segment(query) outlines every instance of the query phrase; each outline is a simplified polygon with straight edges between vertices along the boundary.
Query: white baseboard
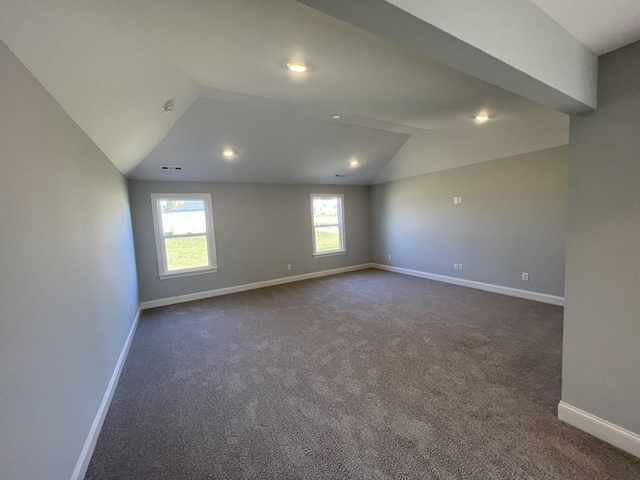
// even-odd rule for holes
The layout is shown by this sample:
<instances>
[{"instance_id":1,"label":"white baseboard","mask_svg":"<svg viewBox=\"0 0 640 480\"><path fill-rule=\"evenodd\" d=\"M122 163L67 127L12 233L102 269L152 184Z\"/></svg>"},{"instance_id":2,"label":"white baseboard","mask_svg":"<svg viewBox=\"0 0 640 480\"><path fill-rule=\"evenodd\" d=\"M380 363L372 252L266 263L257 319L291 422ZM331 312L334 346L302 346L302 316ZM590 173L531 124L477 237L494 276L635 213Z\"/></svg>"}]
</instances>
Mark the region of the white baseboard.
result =
<instances>
[{"instance_id":1,"label":"white baseboard","mask_svg":"<svg viewBox=\"0 0 640 480\"><path fill-rule=\"evenodd\" d=\"M397 267L374 263L370 265L374 268L418 277L482 290L536 301L560 306L564 306L564 297L557 296L507 287L469 280L446 276Z\"/></svg>"},{"instance_id":2,"label":"white baseboard","mask_svg":"<svg viewBox=\"0 0 640 480\"><path fill-rule=\"evenodd\" d=\"M560 400L558 407L558 418L563 421L602 440L615 446L637 457L640 457L640 435L634 433L582 410Z\"/></svg>"},{"instance_id":3,"label":"white baseboard","mask_svg":"<svg viewBox=\"0 0 640 480\"><path fill-rule=\"evenodd\" d=\"M75 468L70 480L83 480L87 470L103 424L114 394L130 347L136 330L142 309L143 308L139 308L124 344L117 362L115 368L100 405L93 423L86 440Z\"/></svg>"},{"instance_id":4,"label":"white baseboard","mask_svg":"<svg viewBox=\"0 0 640 480\"><path fill-rule=\"evenodd\" d=\"M223 288L213 290L178 296L143 302L141 304L142 310L151 308L176 304L218 296L278 285L310 279L333 275L371 268L373 264L362 264L358 265L316 272L285 277L264 281Z\"/></svg>"}]
</instances>

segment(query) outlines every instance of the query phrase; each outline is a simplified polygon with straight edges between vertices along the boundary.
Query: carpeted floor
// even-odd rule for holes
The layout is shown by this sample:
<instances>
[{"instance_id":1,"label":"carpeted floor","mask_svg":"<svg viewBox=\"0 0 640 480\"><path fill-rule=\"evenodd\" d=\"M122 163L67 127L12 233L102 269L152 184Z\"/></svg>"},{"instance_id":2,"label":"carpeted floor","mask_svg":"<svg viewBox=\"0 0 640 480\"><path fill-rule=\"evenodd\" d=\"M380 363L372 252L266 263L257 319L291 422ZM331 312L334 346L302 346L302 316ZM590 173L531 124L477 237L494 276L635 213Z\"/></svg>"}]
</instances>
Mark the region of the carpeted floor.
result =
<instances>
[{"instance_id":1,"label":"carpeted floor","mask_svg":"<svg viewBox=\"0 0 640 480\"><path fill-rule=\"evenodd\" d=\"M145 311L96 447L86 479L566 479L640 479L639 460L557 420L561 369L562 308L539 303L375 270L366 270Z\"/></svg>"}]
</instances>

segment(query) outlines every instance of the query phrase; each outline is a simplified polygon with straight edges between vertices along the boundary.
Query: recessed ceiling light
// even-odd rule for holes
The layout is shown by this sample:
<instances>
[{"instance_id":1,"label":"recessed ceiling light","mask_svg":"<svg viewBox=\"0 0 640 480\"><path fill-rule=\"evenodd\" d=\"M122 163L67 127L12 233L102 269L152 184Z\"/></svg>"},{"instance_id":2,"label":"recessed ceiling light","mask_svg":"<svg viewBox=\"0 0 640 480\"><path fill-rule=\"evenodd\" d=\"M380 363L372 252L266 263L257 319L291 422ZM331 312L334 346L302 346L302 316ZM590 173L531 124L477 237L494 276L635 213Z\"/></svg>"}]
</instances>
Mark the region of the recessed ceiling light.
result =
<instances>
[{"instance_id":1,"label":"recessed ceiling light","mask_svg":"<svg viewBox=\"0 0 640 480\"><path fill-rule=\"evenodd\" d=\"M306 72L308 68L307 65L301 62L288 62L287 65L288 69L292 71L297 73L301 73Z\"/></svg>"},{"instance_id":2,"label":"recessed ceiling light","mask_svg":"<svg viewBox=\"0 0 640 480\"><path fill-rule=\"evenodd\" d=\"M483 124L489 121L490 119L489 115L486 113L481 113L475 116L475 122L479 124Z\"/></svg>"},{"instance_id":3,"label":"recessed ceiling light","mask_svg":"<svg viewBox=\"0 0 640 480\"><path fill-rule=\"evenodd\" d=\"M331 118L335 120L342 118L340 117L342 116L338 114L335 114L331 115Z\"/></svg>"},{"instance_id":4,"label":"recessed ceiling light","mask_svg":"<svg viewBox=\"0 0 640 480\"><path fill-rule=\"evenodd\" d=\"M350 166L354 167L359 165L359 161L356 159L352 159L349 163Z\"/></svg>"},{"instance_id":5,"label":"recessed ceiling light","mask_svg":"<svg viewBox=\"0 0 640 480\"><path fill-rule=\"evenodd\" d=\"M230 148L227 148L223 150L222 153L225 158L232 158L236 155L235 154L234 150Z\"/></svg>"}]
</instances>

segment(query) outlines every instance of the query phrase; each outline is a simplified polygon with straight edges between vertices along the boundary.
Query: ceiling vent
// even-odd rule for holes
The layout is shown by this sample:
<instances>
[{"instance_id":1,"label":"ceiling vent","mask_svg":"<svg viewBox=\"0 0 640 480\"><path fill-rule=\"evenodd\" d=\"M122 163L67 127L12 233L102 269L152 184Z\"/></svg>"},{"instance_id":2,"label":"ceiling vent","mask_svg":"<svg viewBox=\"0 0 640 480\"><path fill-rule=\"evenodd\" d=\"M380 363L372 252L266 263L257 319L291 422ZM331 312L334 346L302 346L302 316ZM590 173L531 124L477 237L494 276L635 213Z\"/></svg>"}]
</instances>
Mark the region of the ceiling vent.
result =
<instances>
[{"instance_id":1,"label":"ceiling vent","mask_svg":"<svg viewBox=\"0 0 640 480\"><path fill-rule=\"evenodd\" d=\"M182 170L182 167L178 166L161 166L162 170Z\"/></svg>"},{"instance_id":2,"label":"ceiling vent","mask_svg":"<svg viewBox=\"0 0 640 480\"><path fill-rule=\"evenodd\" d=\"M342 174L336 174L335 177L340 178L346 178L346 175Z\"/></svg>"}]
</instances>

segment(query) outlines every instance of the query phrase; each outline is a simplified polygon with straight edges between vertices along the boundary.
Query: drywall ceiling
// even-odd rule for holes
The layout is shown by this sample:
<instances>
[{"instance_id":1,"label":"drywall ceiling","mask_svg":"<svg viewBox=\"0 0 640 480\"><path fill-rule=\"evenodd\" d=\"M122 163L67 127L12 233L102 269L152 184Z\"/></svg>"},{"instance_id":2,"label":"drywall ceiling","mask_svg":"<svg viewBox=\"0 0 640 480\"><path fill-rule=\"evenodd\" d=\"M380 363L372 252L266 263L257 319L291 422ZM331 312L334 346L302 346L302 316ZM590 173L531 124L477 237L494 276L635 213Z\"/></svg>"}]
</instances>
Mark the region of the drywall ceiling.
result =
<instances>
[{"instance_id":1,"label":"drywall ceiling","mask_svg":"<svg viewBox=\"0 0 640 480\"><path fill-rule=\"evenodd\" d=\"M367 183L376 177L399 151L407 137L416 131L445 131L453 143L476 127L471 117L482 109L491 113L493 128L528 128L543 124L566 129L566 116L460 72L292 0L161 1L87 0L81 2L22 0L0 0L0 39L7 45L115 165L127 176L168 180L191 179L218 181L245 181L331 183ZM220 145L230 145L243 154L234 162L221 163ZM311 67L305 75L293 75L285 66L288 60L303 60ZM362 160L358 169L349 169L347 179L334 180L352 156ZM176 108L169 116L160 109L167 99L175 99ZM160 166L182 165L182 176L160 170ZM343 116L337 122L329 119L333 112Z\"/></svg>"},{"instance_id":2,"label":"drywall ceiling","mask_svg":"<svg viewBox=\"0 0 640 480\"><path fill-rule=\"evenodd\" d=\"M640 40L640 0L597 0L531 0L536 4L561 26L591 50L598 55L604 54L631 43Z\"/></svg>"},{"instance_id":3,"label":"drywall ceiling","mask_svg":"<svg viewBox=\"0 0 640 480\"><path fill-rule=\"evenodd\" d=\"M597 56L565 30L538 7L527 0L495 0L479 2L475 0L353 0L296 0L302 3L371 33L403 46L410 50L528 99L571 115L589 112L597 105Z\"/></svg>"},{"instance_id":4,"label":"drywall ceiling","mask_svg":"<svg viewBox=\"0 0 640 480\"><path fill-rule=\"evenodd\" d=\"M405 134L335 122L326 115L307 114L296 109L278 110L226 102L200 97L180 119L144 162L131 172L130 177L136 179L199 181L204 179L222 182L244 182L350 184L369 185L410 136ZM225 159L221 152L226 148L233 148L236 154L233 159ZM161 166L180 166L181 170L163 170ZM348 164L352 159L361 162L356 169Z\"/></svg>"}]
</instances>

